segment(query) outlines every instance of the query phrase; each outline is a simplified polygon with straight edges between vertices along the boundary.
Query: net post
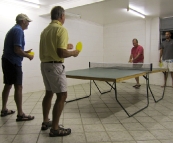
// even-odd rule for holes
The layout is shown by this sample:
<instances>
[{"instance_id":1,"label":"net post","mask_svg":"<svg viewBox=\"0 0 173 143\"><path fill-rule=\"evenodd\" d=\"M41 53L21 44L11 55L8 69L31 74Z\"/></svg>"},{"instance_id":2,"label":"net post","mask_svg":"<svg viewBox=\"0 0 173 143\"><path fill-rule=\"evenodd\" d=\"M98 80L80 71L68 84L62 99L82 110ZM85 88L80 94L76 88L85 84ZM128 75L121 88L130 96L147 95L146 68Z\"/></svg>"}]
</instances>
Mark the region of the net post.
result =
<instances>
[{"instance_id":1,"label":"net post","mask_svg":"<svg viewBox=\"0 0 173 143\"><path fill-rule=\"evenodd\" d=\"M152 71L152 68L153 66L151 62L150 67L150 71Z\"/></svg>"},{"instance_id":2,"label":"net post","mask_svg":"<svg viewBox=\"0 0 173 143\"><path fill-rule=\"evenodd\" d=\"M89 63L89 69L90 67L90 61Z\"/></svg>"}]
</instances>

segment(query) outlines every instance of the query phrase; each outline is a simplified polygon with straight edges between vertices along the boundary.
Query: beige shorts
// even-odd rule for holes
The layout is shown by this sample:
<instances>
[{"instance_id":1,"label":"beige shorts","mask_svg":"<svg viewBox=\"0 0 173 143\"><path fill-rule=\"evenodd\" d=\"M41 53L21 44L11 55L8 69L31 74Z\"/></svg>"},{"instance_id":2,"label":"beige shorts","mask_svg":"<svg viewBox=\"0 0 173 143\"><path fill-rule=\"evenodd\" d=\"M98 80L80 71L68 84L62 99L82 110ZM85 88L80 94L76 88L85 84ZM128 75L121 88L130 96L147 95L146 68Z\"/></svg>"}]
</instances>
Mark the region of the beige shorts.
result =
<instances>
[{"instance_id":1,"label":"beige shorts","mask_svg":"<svg viewBox=\"0 0 173 143\"><path fill-rule=\"evenodd\" d=\"M44 84L47 91L53 91L51 92L55 93L67 92L67 83L65 71L65 66L61 63L41 63L41 71L43 78Z\"/></svg>"},{"instance_id":2,"label":"beige shorts","mask_svg":"<svg viewBox=\"0 0 173 143\"><path fill-rule=\"evenodd\" d=\"M163 68L168 68L169 72L173 72L173 59L169 59L171 60L164 60L163 63Z\"/></svg>"}]
</instances>

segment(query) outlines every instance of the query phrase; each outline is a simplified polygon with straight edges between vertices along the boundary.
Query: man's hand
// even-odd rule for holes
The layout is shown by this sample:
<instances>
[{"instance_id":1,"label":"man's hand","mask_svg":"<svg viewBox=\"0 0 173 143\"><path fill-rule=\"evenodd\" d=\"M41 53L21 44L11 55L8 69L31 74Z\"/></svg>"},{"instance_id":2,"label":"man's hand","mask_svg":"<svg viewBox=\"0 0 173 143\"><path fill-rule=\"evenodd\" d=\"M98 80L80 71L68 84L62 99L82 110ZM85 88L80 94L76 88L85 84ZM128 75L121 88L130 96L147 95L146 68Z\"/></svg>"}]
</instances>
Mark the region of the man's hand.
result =
<instances>
[{"instance_id":1,"label":"man's hand","mask_svg":"<svg viewBox=\"0 0 173 143\"><path fill-rule=\"evenodd\" d=\"M75 57L77 57L79 53L79 51L77 50L72 51L74 52L73 55Z\"/></svg>"},{"instance_id":2,"label":"man's hand","mask_svg":"<svg viewBox=\"0 0 173 143\"><path fill-rule=\"evenodd\" d=\"M162 61L161 58L162 60L163 50L164 49L160 49L160 54L159 59L159 63L163 62Z\"/></svg>"},{"instance_id":3,"label":"man's hand","mask_svg":"<svg viewBox=\"0 0 173 143\"><path fill-rule=\"evenodd\" d=\"M34 57L34 55L29 55L28 52L29 53L33 50L31 49L24 52L27 53L27 57L28 59L32 60Z\"/></svg>"},{"instance_id":4,"label":"man's hand","mask_svg":"<svg viewBox=\"0 0 173 143\"><path fill-rule=\"evenodd\" d=\"M29 59L31 60L35 57L32 55L27 54L30 52L31 52L32 49L31 49L27 51L24 51L20 48L22 47L16 46L14 46L14 51L17 55L28 58Z\"/></svg>"},{"instance_id":5,"label":"man's hand","mask_svg":"<svg viewBox=\"0 0 173 143\"><path fill-rule=\"evenodd\" d=\"M27 51L25 51L25 53L29 53L33 50L31 49Z\"/></svg>"},{"instance_id":6,"label":"man's hand","mask_svg":"<svg viewBox=\"0 0 173 143\"><path fill-rule=\"evenodd\" d=\"M24 52L27 53L27 54L27 58L31 60L34 58L34 55L32 55L28 54L29 53L33 50L31 49Z\"/></svg>"},{"instance_id":7,"label":"man's hand","mask_svg":"<svg viewBox=\"0 0 173 143\"><path fill-rule=\"evenodd\" d=\"M35 56L31 55L28 54L27 58L31 60L34 58L34 57Z\"/></svg>"},{"instance_id":8,"label":"man's hand","mask_svg":"<svg viewBox=\"0 0 173 143\"><path fill-rule=\"evenodd\" d=\"M57 53L60 58L67 58L73 56L73 57L77 57L79 53L79 51L77 50L69 51L66 49L57 48Z\"/></svg>"},{"instance_id":9,"label":"man's hand","mask_svg":"<svg viewBox=\"0 0 173 143\"><path fill-rule=\"evenodd\" d=\"M69 50L73 49L73 45L72 44L68 44L67 47L68 51Z\"/></svg>"},{"instance_id":10,"label":"man's hand","mask_svg":"<svg viewBox=\"0 0 173 143\"><path fill-rule=\"evenodd\" d=\"M132 63L134 61L131 59L129 59L129 63Z\"/></svg>"}]
</instances>

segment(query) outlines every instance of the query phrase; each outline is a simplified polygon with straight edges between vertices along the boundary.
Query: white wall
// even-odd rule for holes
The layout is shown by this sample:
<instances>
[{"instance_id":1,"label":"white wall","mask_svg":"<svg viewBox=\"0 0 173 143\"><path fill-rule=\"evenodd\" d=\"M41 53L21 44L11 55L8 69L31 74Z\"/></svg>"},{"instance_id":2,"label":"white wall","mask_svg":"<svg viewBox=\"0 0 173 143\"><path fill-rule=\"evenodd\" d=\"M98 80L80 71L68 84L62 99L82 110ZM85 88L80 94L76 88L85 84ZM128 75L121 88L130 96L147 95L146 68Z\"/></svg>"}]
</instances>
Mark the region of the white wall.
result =
<instances>
[{"instance_id":1,"label":"white wall","mask_svg":"<svg viewBox=\"0 0 173 143\"><path fill-rule=\"evenodd\" d=\"M139 44L144 47L145 55L145 62L148 63L152 62L154 65L154 67L158 67L158 61L159 53L158 49L159 43L159 18L155 17L157 18L143 19L136 21L130 21L117 24L107 25L103 27L99 25L85 21L77 19L66 19L64 26L66 27L69 33L69 43L74 44L74 48L78 41L82 41L83 45L83 50L77 58L72 57L65 60L66 71L78 69L87 68L89 61L98 62L120 62L127 63L129 59L130 53L132 46L132 39L136 37L139 41ZM44 87L40 71L39 48L39 39L41 31L50 23L50 19L45 17L39 17L38 10L36 9L30 9L23 7L15 5L15 6L7 4L0 3L0 17L1 21L0 32L0 55L2 55L3 45L5 36L7 32L15 23L15 18L17 14L22 13L26 14L34 21L30 23L28 30L25 31L25 37L26 43L25 50L31 49L35 52L35 56L33 60L24 59L23 64L23 69L24 75L23 82L24 88L23 93L32 92L40 90L44 90ZM163 82L162 73L151 75L151 79L150 83L155 84L162 84ZM88 81L68 79L68 85L83 83ZM0 92L3 88L3 75L0 67ZM141 83L145 82L143 78L141 78ZM171 81L169 80L167 85L171 85ZM134 82L134 79L132 79L127 82ZM12 90L10 94L14 94ZM7 11L10 9L10 12Z\"/></svg>"},{"instance_id":2,"label":"white wall","mask_svg":"<svg viewBox=\"0 0 173 143\"><path fill-rule=\"evenodd\" d=\"M104 61L107 62L121 62L128 63L129 58L131 49L132 47L132 40L133 38L137 38L139 42L139 44L145 47L145 21L143 20L140 20L136 21L132 21L116 24L104 26Z\"/></svg>"},{"instance_id":3,"label":"white wall","mask_svg":"<svg viewBox=\"0 0 173 143\"><path fill-rule=\"evenodd\" d=\"M137 38L139 42L139 45L143 46L144 50L144 62L147 63L153 63L153 67L157 68L158 66L159 52L158 47L159 49L159 19L160 18L156 17L155 18L151 18L143 19L136 21L130 21L122 23L115 24L109 25L104 26L104 62L109 62L128 63L129 58L131 49L133 47L132 42L132 38ZM161 73L158 73L154 74L150 74L150 82L151 84L162 85L163 83L163 74ZM141 83L145 83L145 81L143 78L139 78ZM134 78L127 81L128 82L135 82ZM168 80L168 85L172 85L171 80Z\"/></svg>"},{"instance_id":4,"label":"white wall","mask_svg":"<svg viewBox=\"0 0 173 143\"><path fill-rule=\"evenodd\" d=\"M4 40L5 36L8 31L15 23L15 18L17 14L22 13L26 14L33 20L30 24L27 30L24 31L25 35L25 42L26 40L25 50L33 49L35 56L33 60L29 61L28 59L24 59L23 64L23 71L24 75L23 80L23 93L44 90L44 87L40 71L39 48L40 32L50 23L50 19L41 17L40 18L37 9L30 9L16 5L15 6L7 3L0 3L0 17L1 21L0 32L0 55L2 55L3 49ZM69 42L75 45L80 40L83 44L83 50L77 58L72 57L65 60L66 71L76 69L87 68L89 64L89 61L103 61L103 27L99 25L93 23L89 23L85 21L73 19L67 19L64 26L66 27L69 33ZM76 80L68 79L68 85L83 83L88 81ZM0 93L3 88L3 75L0 67ZM13 88L10 93L13 94ZM7 11L10 9L10 12Z\"/></svg>"}]
</instances>

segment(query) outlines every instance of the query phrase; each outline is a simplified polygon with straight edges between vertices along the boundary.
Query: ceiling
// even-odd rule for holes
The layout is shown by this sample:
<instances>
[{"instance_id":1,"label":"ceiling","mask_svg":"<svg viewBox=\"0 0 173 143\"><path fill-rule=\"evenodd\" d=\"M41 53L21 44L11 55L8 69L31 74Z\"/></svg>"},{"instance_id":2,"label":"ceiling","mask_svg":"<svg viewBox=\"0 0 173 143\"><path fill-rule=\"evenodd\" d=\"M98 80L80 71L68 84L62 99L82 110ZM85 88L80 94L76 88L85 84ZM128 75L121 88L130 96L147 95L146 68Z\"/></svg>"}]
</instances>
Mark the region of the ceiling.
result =
<instances>
[{"instance_id":1,"label":"ceiling","mask_svg":"<svg viewBox=\"0 0 173 143\"><path fill-rule=\"evenodd\" d=\"M173 16L173 0L106 0L99 2L85 5L73 8L67 9L65 10L68 12L81 15L81 18L85 20L104 25L115 23L118 23L126 21L133 20L141 19L141 18L132 14L128 12L127 13L127 8L129 5L136 8L136 10L137 10L146 15L146 17L168 17ZM47 6L52 5L63 2L70 2L70 0L40 0L40 2L43 6ZM49 13L49 12L50 11L46 12Z\"/></svg>"},{"instance_id":2,"label":"ceiling","mask_svg":"<svg viewBox=\"0 0 173 143\"><path fill-rule=\"evenodd\" d=\"M67 0L39 0L40 4L43 5L50 5L54 4L65 1Z\"/></svg>"}]
</instances>

